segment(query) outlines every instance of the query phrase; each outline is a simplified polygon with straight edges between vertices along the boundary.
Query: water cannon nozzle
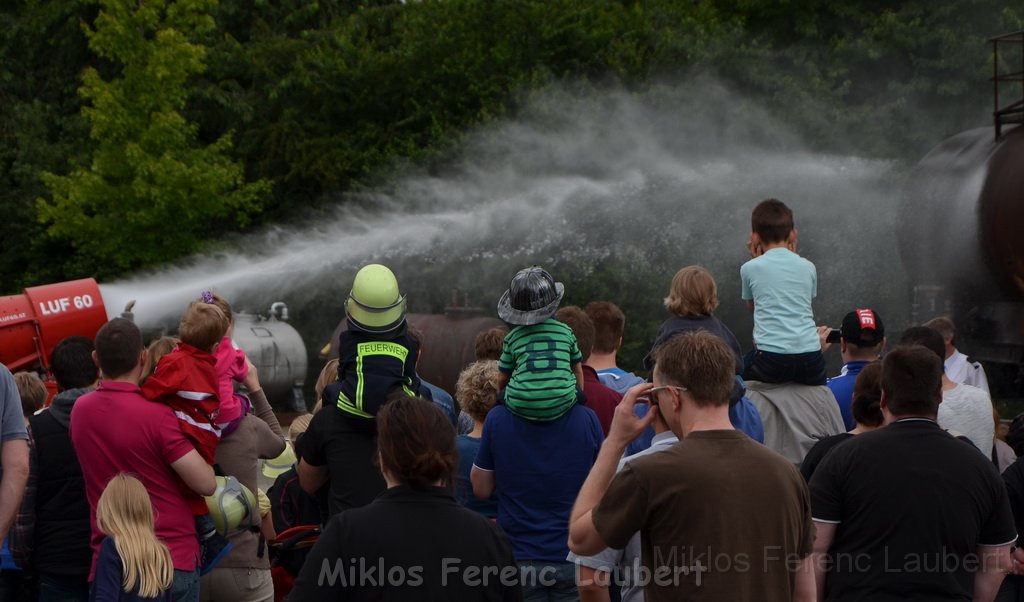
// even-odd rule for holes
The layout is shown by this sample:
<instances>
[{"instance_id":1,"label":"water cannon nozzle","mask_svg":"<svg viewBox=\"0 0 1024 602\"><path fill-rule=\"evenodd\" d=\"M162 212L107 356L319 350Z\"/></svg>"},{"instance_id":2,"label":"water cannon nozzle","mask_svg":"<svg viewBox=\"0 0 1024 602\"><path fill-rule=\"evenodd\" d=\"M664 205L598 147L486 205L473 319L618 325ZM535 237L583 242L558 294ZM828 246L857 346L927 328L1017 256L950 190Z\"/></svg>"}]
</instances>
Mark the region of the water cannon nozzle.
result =
<instances>
[{"instance_id":1,"label":"water cannon nozzle","mask_svg":"<svg viewBox=\"0 0 1024 602\"><path fill-rule=\"evenodd\" d=\"M134 322L134 318L133 309L137 301L133 299L126 304L124 309L121 315L122 318L127 319Z\"/></svg>"}]
</instances>

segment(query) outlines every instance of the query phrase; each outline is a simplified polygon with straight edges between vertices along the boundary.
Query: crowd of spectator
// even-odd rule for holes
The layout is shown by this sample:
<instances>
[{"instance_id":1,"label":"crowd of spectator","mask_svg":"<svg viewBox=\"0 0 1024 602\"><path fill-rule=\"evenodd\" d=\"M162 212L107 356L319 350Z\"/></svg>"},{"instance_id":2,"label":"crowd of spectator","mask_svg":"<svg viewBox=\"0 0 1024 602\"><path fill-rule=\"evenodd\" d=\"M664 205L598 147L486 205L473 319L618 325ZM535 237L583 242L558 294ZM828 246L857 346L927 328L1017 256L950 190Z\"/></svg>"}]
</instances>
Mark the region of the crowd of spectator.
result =
<instances>
[{"instance_id":1,"label":"crowd of spectator","mask_svg":"<svg viewBox=\"0 0 1024 602\"><path fill-rule=\"evenodd\" d=\"M769 198L752 210L748 261L740 269L741 296L755 317L749 350L714 313L720 303L714 276L701 266L683 266L667 285L666 316L637 375L618 365L627 316L610 300L563 307L564 286L537 265L517 272L496 307L505 326L479 332L474 362L463 368L452 392L426 382L417 369L420 356L435 351L407 319L405 298L391 270L375 263L358 270L346 306L347 326L318 378L314 412L294 418L286 433L262 391L256 368L232 342L232 312L227 300L206 291L183 311L178 338L162 337L145 346L142 332L130 319L112 319L93 338L69 337L53 348L48 367L58 392L51 400L39 374L0 372L0 535L4 540L0 600L168 600L181 601L432 600L623 601L658 600L1024 600L1024 553L1013 547L1024 522L1024 466L1001 440L983 368L957 349L955 325L945 317L903 330L890 348L882 318L873 308L852 308L837 330L815 324L810 306L817 293L817 268L797 253L797 231L788 206ZM826 357L837 346L842 371L827 379Z\"/></svg>"}]
</instances>

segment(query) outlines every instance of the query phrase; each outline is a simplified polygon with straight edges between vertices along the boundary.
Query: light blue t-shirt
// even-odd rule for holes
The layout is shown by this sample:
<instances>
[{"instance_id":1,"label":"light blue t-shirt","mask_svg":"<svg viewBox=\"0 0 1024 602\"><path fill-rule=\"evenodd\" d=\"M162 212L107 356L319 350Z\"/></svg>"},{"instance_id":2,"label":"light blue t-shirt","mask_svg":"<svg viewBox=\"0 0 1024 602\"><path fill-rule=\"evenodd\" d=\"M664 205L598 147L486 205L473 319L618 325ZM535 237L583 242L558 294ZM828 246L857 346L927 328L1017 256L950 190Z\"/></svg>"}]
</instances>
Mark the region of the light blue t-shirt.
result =
<instances>
[{"instance_id":1,"label":"light blue t-shirt","mask_svg":"<svg viewBox=\"0 0 1024 602\"><path fill-rule=\"evenodd\" d=\"M742 299L754 301L754 341L759 350L783 354L797 354L818 351L821 347L813 316L812 299L816 296L817 284L816 270L813 263L782 247L769 250L759 257L751 259L741 266Z\"/></svg>"}]
</instances>

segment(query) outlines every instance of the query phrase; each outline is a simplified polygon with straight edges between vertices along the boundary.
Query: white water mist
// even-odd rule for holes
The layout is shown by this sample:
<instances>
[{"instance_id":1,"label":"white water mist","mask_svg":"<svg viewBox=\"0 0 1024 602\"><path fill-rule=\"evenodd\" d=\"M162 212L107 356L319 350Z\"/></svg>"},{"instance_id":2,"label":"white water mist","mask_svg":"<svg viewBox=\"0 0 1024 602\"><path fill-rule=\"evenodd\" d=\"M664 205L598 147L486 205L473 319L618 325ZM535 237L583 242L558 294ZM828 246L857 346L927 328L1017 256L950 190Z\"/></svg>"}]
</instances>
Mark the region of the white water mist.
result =
<instances>
[{"instance_id":1,"label":"white water mist","mask_svg":"<svg viewBox=\"0 0 1024 602\"><path fill-rule=\"evenodd\" d=\"M128 299L136 299L136 319L145 326L178 313L205 288L221 292L237 306L259 309L282 297L297 311L332 311L340 318L341 298L332 308L301 306L317 291L331 290L343 296L357 268L370 260L388 263L411 293L411 307L423 311L416 298L457 289L471 292L479 305L493 306L516 268L531 264L569 266L583 274L612 257L658 273L665 291L675 270L696 262L710 268L718 280L722 314L743 341L750 320L740 311L738 269L744 260L751 208L763 198L776 197L793 207L800 236L800 252L819 267L819 296L815 306L820 322L836 323L853 307L874 307L887 317L906 314L905 279L894 244L900 177L887 162L812 153L772 117L706 78L649 90L641 96L621 91L579 96L560 88L537 94L516 119L479 130L466 141L460 159L441 176L407 171L388 187L352 196L293 225L274 228L234 240L224 252L193 258L157 271L102 286L109 312L118 313Z\"/></svg>"}]
</instances>

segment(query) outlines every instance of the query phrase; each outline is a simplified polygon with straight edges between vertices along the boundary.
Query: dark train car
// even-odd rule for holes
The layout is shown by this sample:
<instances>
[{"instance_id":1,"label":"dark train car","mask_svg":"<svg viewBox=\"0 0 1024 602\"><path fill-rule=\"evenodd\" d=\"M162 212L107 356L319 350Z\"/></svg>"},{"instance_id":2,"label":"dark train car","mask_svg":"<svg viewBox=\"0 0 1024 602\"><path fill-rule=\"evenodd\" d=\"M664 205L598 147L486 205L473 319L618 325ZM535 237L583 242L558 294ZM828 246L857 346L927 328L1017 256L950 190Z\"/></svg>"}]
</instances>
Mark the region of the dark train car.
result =
<instances>
[{"instance_id":1,"label":"dark train car","mask_svg":"<svg viewBox=\"0 0 1024 602\"><path fill-rule=\"evenodd\" d=\"M1018 58L1024 41L1024 31L994 39L996 73L993 78L995 98L994 126L966 131L942 142L915 167L906 184L901 218L900 245L902 259L913 286L912 320L917 324L937 315L950 314L957 325L957 347L986 366L994 399L1024 399L1024 262L1024 125L1024 85L1019 100L1003 101L1007 97L1006 82L1020 82L1024 76L1024 63L1017 72L1001 73L1000 46L1015 45Z\"/></svg>"}]
</instances>

